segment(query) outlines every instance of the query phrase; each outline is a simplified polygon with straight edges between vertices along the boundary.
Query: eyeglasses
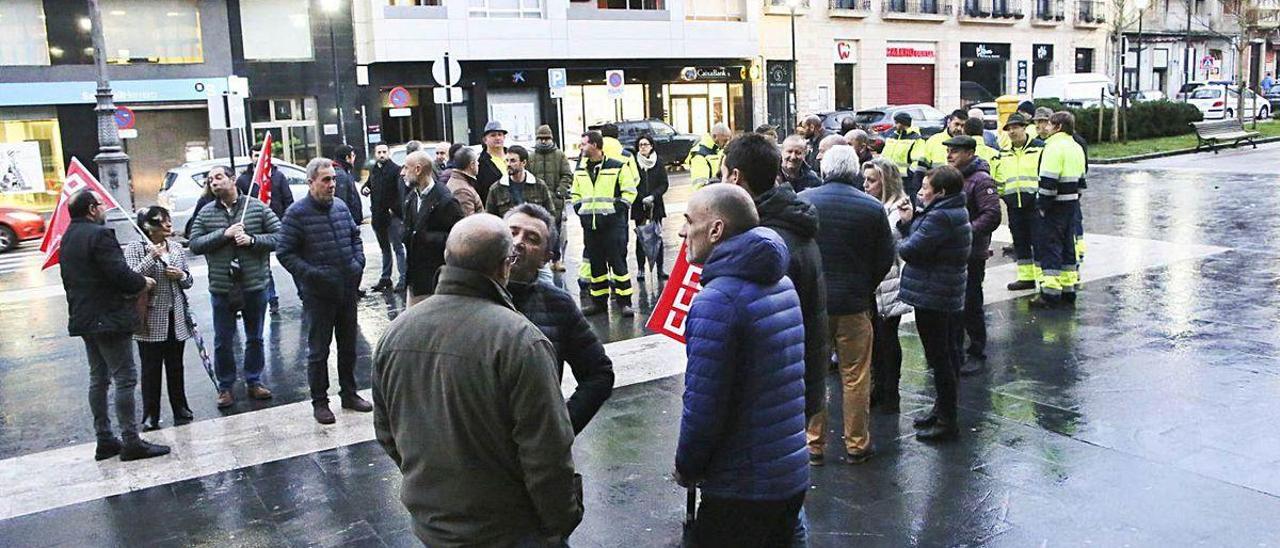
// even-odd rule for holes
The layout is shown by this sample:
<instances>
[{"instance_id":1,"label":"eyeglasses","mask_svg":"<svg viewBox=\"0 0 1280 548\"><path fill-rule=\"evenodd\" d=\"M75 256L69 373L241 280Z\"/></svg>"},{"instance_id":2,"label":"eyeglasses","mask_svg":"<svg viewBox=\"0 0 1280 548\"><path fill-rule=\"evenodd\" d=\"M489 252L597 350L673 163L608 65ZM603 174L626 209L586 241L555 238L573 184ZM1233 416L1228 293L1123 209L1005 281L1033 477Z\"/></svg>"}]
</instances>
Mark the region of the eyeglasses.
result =
<instances>
[{"instance_id":1,"label":"eyeglasses","mask_svg":"<svg viewBox=\"0 0 1280 548\"><path fill-rule=\"evenodd\" d=\"M507 262L510 264L515 264L518 260L520 255L518 253L514 252L512 254L507 257Z\"/></svg>"}]
</instances>

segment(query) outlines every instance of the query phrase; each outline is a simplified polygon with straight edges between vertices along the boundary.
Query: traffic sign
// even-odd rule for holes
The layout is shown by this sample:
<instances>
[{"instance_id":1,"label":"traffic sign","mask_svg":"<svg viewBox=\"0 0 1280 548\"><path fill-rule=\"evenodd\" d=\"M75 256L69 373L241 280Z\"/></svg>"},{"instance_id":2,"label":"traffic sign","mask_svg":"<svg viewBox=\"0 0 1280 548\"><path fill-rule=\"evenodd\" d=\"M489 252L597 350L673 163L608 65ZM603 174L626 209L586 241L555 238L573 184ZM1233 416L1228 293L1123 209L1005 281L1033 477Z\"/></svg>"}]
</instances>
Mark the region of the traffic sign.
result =
<instances>
[{"instance_id":1,"label":"traffic sign","mask_svg":"<svg viewBox=\"0 0 1280 548\"><path fill-rule=\"evenodd\" d=\"M115 122L119 130L125 130L134 128L136 121L135 113L129 107L123 106L117 106L114 116Z\"/></svg>"},{"instance_id":2,"label":"traffic sign","mask_svg":"<svg viewBox=\"0 0 1280 548\"><path fill-rule=\"evenodd\" d=\"M461 79L462 73L462 69L456 57L452 56L447 52L445 52L431 59L432 67L432 74L434 79L439 86L455 86Z\"/></svg>"},{"instance_id":3,"label":"traffic sign","mask_svg":"<svg viewBox=\"0 0 1280 548\"><path fill-rule=\"evenodd\" d=\"M605 79L608 91L608 94L611 99L618 99L622 98L624 94L625 78L623 70L608 70L605 75Z\"/></svg>"},{"instance_id":4,"label":"traffic sign","mask_svg":"<svg viewBox=\"0 0 1280 548\"><path fill-rule=\"evenodd\" d=\"M408 106L411 97L409 91L405 88L401 86L397 86L390 90L388 94L390 104L394 107L399 108Z\"/></svg>"},{"instance_id":5,"label":"traffic sign","mask_svg":"<svg viewBox=\"0 0 1280 548\"><path fill-rule=\"evenodd\" d=\"M463 98L462 89L458 87L439 87L433 89L434 103L439 104L454 104L462 102Z\"/></svg>"},{"instance_id":6,"label":"traffic sign","mask_svg":"<svg viewBox=\"0 0 1280 548\"><path fill-rule=\"evenodd\" d=\"M548 84L551 98L560 98L564 96L567 85L567 74L565 68L550 68L548 71Z\"/></svg>"}]
</instances>

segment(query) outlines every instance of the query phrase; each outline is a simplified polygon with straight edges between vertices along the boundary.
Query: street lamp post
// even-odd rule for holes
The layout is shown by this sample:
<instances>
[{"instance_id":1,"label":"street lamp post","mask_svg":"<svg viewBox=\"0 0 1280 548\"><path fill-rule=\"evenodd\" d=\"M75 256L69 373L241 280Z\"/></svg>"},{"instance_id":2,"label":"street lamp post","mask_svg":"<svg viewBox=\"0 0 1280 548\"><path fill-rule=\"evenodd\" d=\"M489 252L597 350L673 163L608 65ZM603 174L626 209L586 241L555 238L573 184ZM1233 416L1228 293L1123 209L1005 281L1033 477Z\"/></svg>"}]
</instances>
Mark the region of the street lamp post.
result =
<instances>
[{"instance_id":1,"label":"street lamp post","mask_svg":"<svg viewBox=\"0 0 1280 548\"><path fill-rule=\"evenodd\" d=\"M341 85L340 83L333 18L335 13L339 11L341 4L341 0L323 0L322 6L327 18L331 50L330 49L333 74L333 84L335 89L338 124L342 144L347 145L347 135L345 129L345 121L343 113Z\"/></svg>"},{"instance_id":2,"label":"street lamp post","mask_svg":"<svg viewBox=\"0 0 1280 548\"><path fill-rule=\"evenodd\" d=\"M792 64L790 88L790 94L788 108L788 123L787 132L793 131L798 122L798 91L797 78L798 68L796 50L796 12L798 8L802 6L805 0L787 0L787 4L790 10L791 54L790 60Z\"/></svg>"},{"instance_id":3,"label":"street lamp post","mask_svg":"<svg viewBox=\"0 0 1280 548\"><path fill-rule=\"evenodd\" d=\"M1143 22L1146 10L1149 4L1149 0L1136 0L1136 5L1138 8L1138 25L1137 44L1136 65L1137 79L1136 83L1137 91L1142 91L1142 75L1143 35Z\"/></svg>"},{"instance_id":4,"label":"street lamp post","mask_svg":"<svg viewBox=\"0 0 1280 548\"><path fill-rule=\"evenodd\" d=\"M113 96L106 70L106 54L101 15L98 0L88 0L94 58L98 76L95 111L97 115L99 151L93 159L98 167L99 178L113 197L127 213L133 211L132 189L129 176L128 155L124 153L115 119L116 107L113 102Z\"/></svg>"}]
</instances>

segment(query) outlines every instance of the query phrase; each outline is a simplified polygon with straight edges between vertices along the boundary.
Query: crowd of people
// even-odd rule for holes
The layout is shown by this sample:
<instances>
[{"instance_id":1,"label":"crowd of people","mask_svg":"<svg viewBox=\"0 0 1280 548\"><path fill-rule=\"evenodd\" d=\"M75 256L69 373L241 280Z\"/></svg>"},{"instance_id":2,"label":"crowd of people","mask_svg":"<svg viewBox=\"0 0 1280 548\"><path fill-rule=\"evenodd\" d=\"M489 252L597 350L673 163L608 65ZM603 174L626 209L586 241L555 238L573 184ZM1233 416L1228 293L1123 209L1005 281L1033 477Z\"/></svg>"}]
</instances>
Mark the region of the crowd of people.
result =
<instances>
[{"instance_id":1,"label":"crowd of people","mask_svg":"<svg viewBox=\"0 0 1280 548\"><path fill-rule=\"evenodd\" d=\"M263 323L277 303L270 265L272 252L295 280L306 324L308 382L315 421L333 425L328 360L336 339L339 402L344 409L373 413L377 439L404 474L403 500L424 544L563 545L582 517L581 478L574 471L571 444L612 394L613 364L586 317L613 309L624 318L634 314L628 259L631 229L662 228L669 158L658 158L648 135L626 151L612 125L582 134L576 166L556 147L550 126L539 127L535 150L506 145L501 123L488 123L480 152L455 143L429 151L411 141L402 167L378 144L365 182L359 185L350 146L307 163L307 195L294 202L283 183L265 204L228 168L214 168L206 175L210 196L189 227L189 253L204 256L209 268L218 408L232 407L241 375L248 399L272 398L263 381ZM879 151L873 136L860 129L829 135L817 117L808 117L782 142L772 127L737 136L720 123L683 159L695 187L680 230L689 263L701 265L701 289L688 312L684 406L672 477L702 494L690 535L696 546L803 546L807 527L803 506L811 466L823 466L828 448L826 378L833 368L839 380L843 441L838 460L856 466L875 456L869 415L900 413L901 318L912 312L936 390L933 409L914 420L919 440L942 443L958 437L957 393L960 375L981 371L986 342L982 288L992 235L1008 211L1019 275L1009 289L1039 289L1032 306L1048 308L1073 304L1086 156L1074 135L1072 115L1023 105L995 133L985 129L979 114L956 110L940 134L925 139L901 112ZM83 338L90 364L90 402L98 439L96 458L147 459L170 451L140 438L133 393L137 380L132 341L142 358L143 430L159 429L161 383L165 375L175 425L193 421L182 384L183 346L196 332L187 292L193 285L187 256L163 207L144 208L136 217L145 239L120 248L95 194L81 191L67 202L72 222L62 242L62 274L70 309L69 332ZM368 291L404 291L406 307L378 342L373 356L372 403L360 397L355 371L361 277L365 268L360 194L370 197L370 224L382 250L380 278ZM553 284L553 272L563 271L566 219L577 214L585 240L579 299ZM637 277L666 278L664 255L636 238ZM567 402L559 391L566 362L578 385ZM113 383L119 439L111 426L106 389ZM233 346L240 321L244 329L241 373Z\"/></svg>"}]
</instances>

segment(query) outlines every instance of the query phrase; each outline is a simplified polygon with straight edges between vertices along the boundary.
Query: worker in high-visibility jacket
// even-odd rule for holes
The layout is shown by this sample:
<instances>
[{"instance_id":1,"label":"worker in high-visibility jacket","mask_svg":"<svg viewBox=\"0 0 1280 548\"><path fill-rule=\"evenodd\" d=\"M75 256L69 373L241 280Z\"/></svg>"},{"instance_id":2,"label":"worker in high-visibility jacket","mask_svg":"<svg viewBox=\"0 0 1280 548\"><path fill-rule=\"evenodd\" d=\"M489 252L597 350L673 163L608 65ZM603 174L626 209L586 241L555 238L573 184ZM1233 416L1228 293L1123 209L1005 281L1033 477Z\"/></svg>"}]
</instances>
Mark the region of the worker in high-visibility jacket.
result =
<instances>
[{"instance_id":1,"label":"worker in high-visibility jacket","mask_svg":"<svg viewBox=\"0 0 1280 548\"><path fill-rule=\"evenodd\" d=\"M1040 267L1037 256L1038 243L1034 240L1039 232L1041 219L1035 205L1039 187L1039 171L1044 142L1028 132L1030 121L1025 114L1018 112L1010 115L1003 128L1003 134L1008 136L1008 145L1000 151L994 166L993 174L1008 213L1008 221L1017 262L1017 276L1015 281L1008 284L1007 289L1014 291L1035 289L1040 276Z\"/></svg>"},{"instance_id":2,"label":"worker in high-visibility jacket","mask_svg":"<svg viewBox=\"0 0 1280 548\"><path fill-rule=\"evenodd\" d=\"M639 178L638 167L631 151L627 150L618 139L620 133L618 127L612 123L606 123L600 127L599 131L603 139L603 151L606 157L620 161L631 174L632 179L638 182ZM591 277L590 262L587 258L584 251L583 259L580 263L578 274L580 287L589 287ZM580 156L579 162L584 156Z\"/></svg>"},{"instance_id":3,"label":"worker in high-visibility jacket","mask_svg":"<svg viewBox=\"0 0 1280 548\"><path fill-rule=\"evenodd\" d=\"M707 184L719 182L721 177L721 166L724 155L724 148L732 136L731 130L725 123L716 123L709 134L703 136L702 140L690 150L685 162L685 166L689 173L692 186L696 190Z\"/></svg>"},{"instance_id":4,"label":"worker in high-visibility jacket","mask_svg":"<svg viewBox=\"0 0 1280 548\"><path fill-rule=\"evenodd\" d=\"M891 132L884 136L885 143L880 155L894 163L903 179L904 191L913 201L920 188L922 174L914 171L917 157L923 153L924 140L919 130L912 125L913 120L910 114L900 111L895 114L893 118L895 125Z\"/></svg>"},{"instance_id":5,"label":"worker in high-visibility jacket","mask_svg":"<svg viewBox=\"0 0 1280 548\"><path fill-rule=\"evenodd\" d=\"M969 119L967 111L959 108L946 117L944 130L931 136L924 142L922 152L916 159L915 171L923 174L934 168L948 165L947 157L948 149L943 143L952 137L965 135L965 124Z\"/></svg>"},{"instance_id":6,"label":"worker in high-visibility jacket","mask_svg":"<svg viewBox=\"0 0 1280 548\"><path fill-rule=\"evenodd\" d=\"M1084 184L1086 161L1083 149L1073 138L1075 125L1072 113L1062 111L1051 114L1047 129L1048 134L1041 154L1036 205L1042 218L1040 244L1037 250L1043 272L1039 295L1029 303L1036 308L1049 308L1074 303L1078 276L1075 241L1080 196L1079 189Z\"/></svg>"},{"instance_id":7,"label":"worker in high-visibility jacket","mask_svg":"<svg viewBox=\"0 0 1280 548\"><path fill-rule=\"evenodd\" d=\"M636 197L638 181L620 160L605 156L603 136L597 131L590 131L583 135L581 143L581 157L571 185L570 198L573 210L578 214L584 233L584 257L590 264L590 279L589 284L590 304L583 309L584 314L591 315L605 312L611 294L623 317L634 316L632 305L633 288L627 264L629 209Z\"/></svg>"},{"instance_id":8,"label":"worker in high-visibility jacket","mask_svg":"<svg viewBox=\"0 0 1280 548\"><path fill-rule=\"evenodd\" d=\"M995 168L995 161L1000 151L986 144L984 140L985 131L984 120L971 116L964 124L964 134L975 138L976 144L975 155L988 163L993 171Z\"/></svg>"},{"instance_id":9,"label":"worker in high-visibility jacket","mask_svg":"<svg viewBox=\"0 0 1280 548\"><path fill-rule=\"evenodd\" d=\"M1077 263L1077 271L1084 258L1086 250L1086 243L1084 238L1082 210L1078 210L1076 215L1075 230L1075 251ZM1043 139L1047 138L1049 131L1049 118L1054 112L1046 107L1035 108L1034 121L1037 126L1039 136ZM1086 164L1085 168L1086 176L1088 169L1088 144L1085 138L1077 132L1071 136L1084 152ZM1083 191L1087 186L1086 181L1082 180L1079 188ZM1077 290L1081 284L1077 279Z\"/></svg>"}]
</instances>

